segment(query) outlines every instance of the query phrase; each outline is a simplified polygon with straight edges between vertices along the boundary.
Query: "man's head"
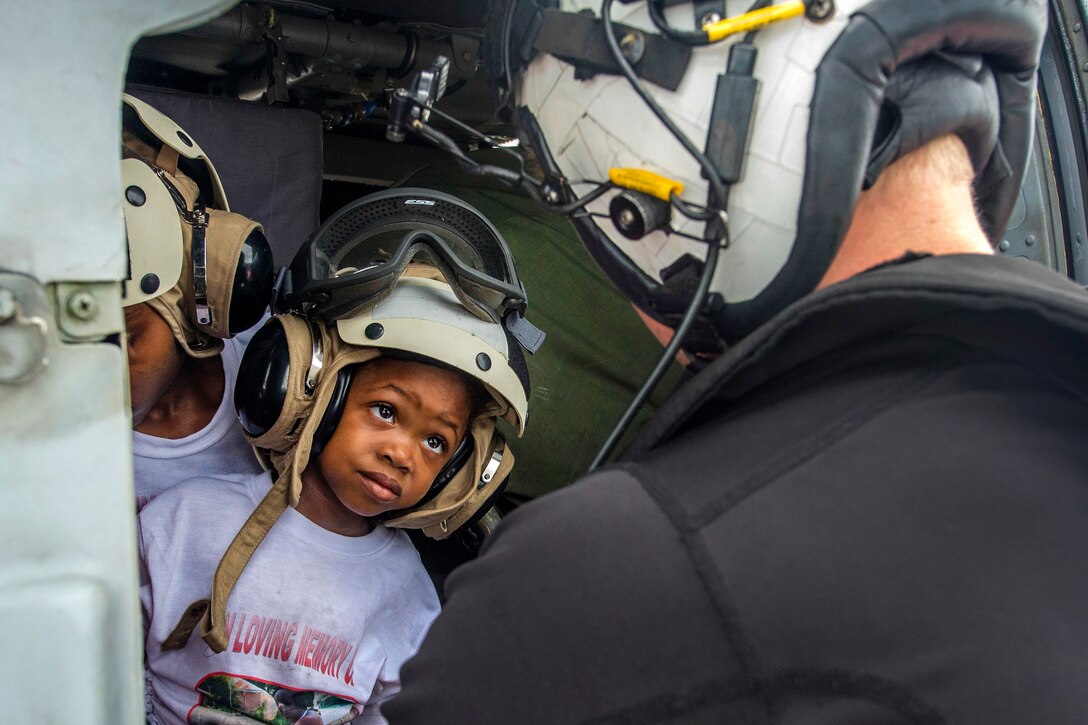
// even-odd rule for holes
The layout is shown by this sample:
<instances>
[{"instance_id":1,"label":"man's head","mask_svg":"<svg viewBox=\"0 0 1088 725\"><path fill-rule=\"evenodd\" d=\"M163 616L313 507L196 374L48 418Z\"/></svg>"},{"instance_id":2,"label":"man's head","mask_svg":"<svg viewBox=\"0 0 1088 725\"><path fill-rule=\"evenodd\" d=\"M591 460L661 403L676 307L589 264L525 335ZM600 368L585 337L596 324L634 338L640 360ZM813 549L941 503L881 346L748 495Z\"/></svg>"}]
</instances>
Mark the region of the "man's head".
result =
<instances>
[{"instance_id":1,"label":"man's head","mask_svg":"<svg viewBox=\"0 0 1088 725\"><path fill-rule=\"evenodd\" d=\"M513 118L554 184L582 196L620 167L649 170L683 185L681 200L728 213L728 234L711 281L712 300L704 312L707 327L728 341L742 336L818 285L849 227L858 197L890 163L932 140L953 133L963 141L970 158L984 231L993 240L1004 231L1028 156L1034 113L1034 75L1046 22L1046 4L1039 0L994 3L989 0L844 0L806 3L808 13L694 48L709 35L693 31L693 5L656 1L614 5L619 50L634 68L649 96L703 154L726 191L727 199L708 198L707 168L685 149L617 69L599 22L574 13L580 9L600 12L612 3L564 1L560 10L531 11L524 0L490 30L499 61L498 89L516 109ZM681 206L626 188L608 192L585 207L596 215L576 215L574 223L590 251L620 289L650 316L674 327L694 289L706 251L707 224L680 214ZM743 15L750 3L728 1L726 15Z\"/></svg>"},{"instance_id":2,"label":"man's head","mask_svg":"<svg viewBox=\"0 0 1088 725\"><path fill-rule=\"evenodd\" d=\"M318 488L354 515L369 518L415 506L423 499L469 435L471 421L489 398L479 382L452 368L415 360L384 356L355 367L337 427L317 458L311 460L302 478L307 489Z\"/></svg>"}]
</instances>

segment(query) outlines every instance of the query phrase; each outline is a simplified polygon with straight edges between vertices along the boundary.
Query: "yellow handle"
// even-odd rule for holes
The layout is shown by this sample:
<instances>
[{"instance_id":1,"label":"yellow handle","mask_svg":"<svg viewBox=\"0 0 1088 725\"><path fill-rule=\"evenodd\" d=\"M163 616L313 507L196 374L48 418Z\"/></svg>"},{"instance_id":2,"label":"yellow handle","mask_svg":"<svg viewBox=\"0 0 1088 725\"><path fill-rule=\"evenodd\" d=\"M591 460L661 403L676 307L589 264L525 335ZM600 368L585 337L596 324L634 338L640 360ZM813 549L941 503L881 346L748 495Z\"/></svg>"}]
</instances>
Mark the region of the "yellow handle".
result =
<instances>
[{"instance_id":1,"label":"yellow handle","mask_svg":"<svg viewBox=\"0 0 1088 725\"><path fill-rule=\"evenodd\" d=\"M671 194L682 195L684 184L644 169L632 168L612 168L609 172L609 180L617 186L641 192L662 200L668 202Z\"/></svg>"},{"instance_id":2,"label":"yellow handle","mask_svg":"<svg viewBox=\"0 0 1088 725\"><path fill-rule=\"evenodd\" d=\"M787 2L773 5L730 18L726 18L714 23L706 25L702 28L712 42L720 40L732 34L754 30L774 22L791 18L804 14L806 6L802 0L790 0Z\"/></svg>"}]
</instances>

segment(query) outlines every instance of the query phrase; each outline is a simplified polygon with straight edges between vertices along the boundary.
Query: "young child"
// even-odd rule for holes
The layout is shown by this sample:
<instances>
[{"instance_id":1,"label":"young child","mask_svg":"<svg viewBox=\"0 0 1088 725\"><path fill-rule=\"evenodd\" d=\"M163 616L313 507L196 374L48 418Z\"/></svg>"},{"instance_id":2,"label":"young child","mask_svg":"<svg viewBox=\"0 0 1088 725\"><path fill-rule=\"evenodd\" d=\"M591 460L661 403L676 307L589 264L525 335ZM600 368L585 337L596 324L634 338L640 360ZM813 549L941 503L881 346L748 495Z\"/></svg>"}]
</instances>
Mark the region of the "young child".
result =
<instances>
[{"instance_id":1,"label":"young child","mask_svg":"<svg viewBox=\"0 0 1088 725\"><path fill-rule=\"evenodd\" d=\"M123 153L124 202L130 273L123 290L133 425L133 446L137 512L150 499L197 472L214 473L257 472L262 470L243 435L231 405L236 374L249 334L244 333L263 317L271 295L273 268L271 251L258 223L228 211L225 197L211 161L177 124L141 100L125 94ZM182 168L205 178L217 209L203 207L198 185Z\"/></svg>"},{"instance_id":2,"label":"young child","mask_svg":"<svg viewBox=\"0 0 1088 725\"><path fill-rule=\"evenodd\" d=\"M415 651L438 609L437 596L407 535L391 527L419 528L441 539L491 506L514 461L494 426L500 416L520 430L526 417L528 381L521 352L501 324L469 312L440 273L408 268L380 303L329 324L292 314L273 317L254 338L242 364L236 398L249 439L270 457L277 474L207 476L182 483L158 497L140 513L141 594L147 631L148 719L150 723L381 723L380 704L399 689L399 667ZM204 639L188 636L199 618ZM192 601L211 592L211 601Z\"/></svg>"}]
</instances>

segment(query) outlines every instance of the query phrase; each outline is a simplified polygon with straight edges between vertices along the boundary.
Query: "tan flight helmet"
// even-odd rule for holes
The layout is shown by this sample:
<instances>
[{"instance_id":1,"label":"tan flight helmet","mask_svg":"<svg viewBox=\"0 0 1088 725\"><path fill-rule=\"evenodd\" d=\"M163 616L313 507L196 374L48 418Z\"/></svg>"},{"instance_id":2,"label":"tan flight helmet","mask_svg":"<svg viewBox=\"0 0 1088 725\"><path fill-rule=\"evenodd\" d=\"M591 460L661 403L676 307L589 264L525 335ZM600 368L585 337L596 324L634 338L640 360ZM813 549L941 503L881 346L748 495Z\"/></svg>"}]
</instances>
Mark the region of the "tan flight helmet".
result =
<instances>
[{"instance_id":1,"label":"tan flight helmet","mask_svg":"<svg viewBox=\"0 0 1088 725\"><path fill-rule=\"evenodd\" d=\"M253 326L264 313L270 300L274 270L271 250L258 223L239 214L231 213L218 175L210 159L188 133L169 118L142 100L124 93L124 130L122 144L123 209L126 223L129 269L122 291L124 307L146 302L167 322L180 346L191 357L210 357L222 350L222 340ZM182 168L203 177L212 194L212 205L204 205L199 185Z\"/></svg>"},{"instance_id":2,"label":"tan flight helmet","mask_svg":"<svg viewBox=\"0 0 1088 725\"><path fill-rule=\"evenodd\" d=\"M502 418L521 433L526 422L529 390L528 372L519 344L501 323L467 309L437 267L410 263L396 279L392 290L371 306L334 321L323 322L297 314L277 314L256 333L244 354L235 389L235 402L248 440L278 472L275 484L244 525L222 558L214 579L211 599L194 602L163 646L165 650L183 647L197 622L202 622L202 637L215 652L226 646L224 620L229 594L253 552L288 506L297 506L302 488L301 473L327 442L338 425L355 368L382 355L403 356L452 368L481 383L491 399L470 423L470 430L421 501L409 509L389 513L376 522L389 527L421 529L430 538L442 539L488 512L503 488L515 459L495 425Z\"/></svg>"}]
</instances>

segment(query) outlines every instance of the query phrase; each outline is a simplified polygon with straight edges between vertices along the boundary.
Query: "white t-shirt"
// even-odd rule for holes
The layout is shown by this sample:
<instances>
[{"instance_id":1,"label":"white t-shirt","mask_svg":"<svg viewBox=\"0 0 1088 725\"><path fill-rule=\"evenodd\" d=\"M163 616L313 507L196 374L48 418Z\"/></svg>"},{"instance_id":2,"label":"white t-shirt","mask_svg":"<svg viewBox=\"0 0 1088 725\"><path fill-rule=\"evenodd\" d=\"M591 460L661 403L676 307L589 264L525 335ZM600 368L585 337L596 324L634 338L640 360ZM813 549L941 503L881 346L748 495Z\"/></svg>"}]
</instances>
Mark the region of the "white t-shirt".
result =
<instances>
[{"instance_id":1,"label":"white t-shirt","mask_svg":"<svg viewBox=\"0 0 1088 725\"><path fill-rule=\"evenodd\" d=\"M151 500L180 481L199 475L212 475L260 472L262 469L252 449L245 439L234 407L233 396L238 370L245 347L260 325L242 334L226 340L221 355L225 380L223 398L213 418L203 429L181 439L167 439L133 431L133 442L136 506L138 512Z\"/></svg>"},{"instance_id":2,"label":"white t-shirt","mask_svg":"<svg viewBox=\"0 0 1088 725\"><path fill-rule=\"evenodd\" d=\"M140 515L141 600L145 616L148 722L168 725L226 722L222 713L243 714L257 722L383 723L378 704L399 690L399 668L414 653L439 609L436 593L414 547L404 532L379 526L364 537L344 537L322 528L289 507L253 555L230 596L226 621L228 648L216 655L195 631L184 648L163 653L160 647L190 603L209 596L213 574L227 545L271 486L271 475L267 473L193 479L175 486L146 506Z\"/></svg>"}]
</instances>

